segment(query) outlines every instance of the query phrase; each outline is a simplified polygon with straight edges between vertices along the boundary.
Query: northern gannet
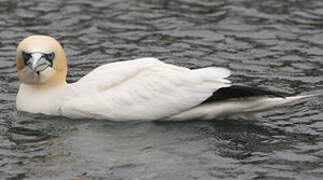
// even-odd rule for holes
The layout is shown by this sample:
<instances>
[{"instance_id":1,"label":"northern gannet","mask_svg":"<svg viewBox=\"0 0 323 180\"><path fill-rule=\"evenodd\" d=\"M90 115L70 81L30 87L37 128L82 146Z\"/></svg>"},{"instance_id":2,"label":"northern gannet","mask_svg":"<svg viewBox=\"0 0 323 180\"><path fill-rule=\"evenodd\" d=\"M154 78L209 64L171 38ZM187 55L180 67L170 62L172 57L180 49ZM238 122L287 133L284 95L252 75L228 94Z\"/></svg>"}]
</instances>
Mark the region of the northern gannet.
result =
<instances>
[{"instance_id":1,"label":"northern gannet","mask_svg":"<svg viewBox=\"0 0 323 180\"><path fill-rule=\"evenodd\" d=\"M155 58L145 58L108 64L98 67L76 82L70 84L66 83L67 67L67 60L63 49L59 42L52 37L40 35L32 35L21 41L17 48L16 55L16 64L20 85L16 100L17 110L35 113L64 116L71 118L85 118L104 119L118 121L143 120L168 120L213 119L219 116L253 113L286 104L294 103L308 96L293 96L287 97L281 94L257 88L233 85L226 78L230 75L230 71L224 68L212 67L191 70L187 68L164 63Z\"/></svg>"}]
</instances>

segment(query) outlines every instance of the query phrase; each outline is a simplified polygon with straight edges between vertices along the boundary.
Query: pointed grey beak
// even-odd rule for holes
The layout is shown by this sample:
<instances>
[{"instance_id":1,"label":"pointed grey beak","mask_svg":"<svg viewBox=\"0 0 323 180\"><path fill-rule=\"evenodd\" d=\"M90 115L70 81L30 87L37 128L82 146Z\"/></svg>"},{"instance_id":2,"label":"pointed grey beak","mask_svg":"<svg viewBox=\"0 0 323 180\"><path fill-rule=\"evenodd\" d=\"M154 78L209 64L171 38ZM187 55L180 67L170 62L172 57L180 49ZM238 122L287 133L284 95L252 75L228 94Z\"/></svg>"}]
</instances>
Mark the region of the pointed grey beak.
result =
<instances>
[{"instance_id":1,"label":"pointed grey beak","mask_svg":"<svg viewBox=\"0 0 323 180\"><path fill-rule=\"evenodd\" d=\"M28 61L27 65L35 72L38 73L44 70L51 65L50 62L48 62L45 58L43 53L42 53L34 52L36 53L31 53L30 56L31 56L29 60Z\"/></svg>"},{"instance_id":2,"label":"pointed grey beak","mask_svg":"<svg viewBox=\"0 0 323 180\"><path fill-rule=\"evenodd\" d=\"M32 53L31 56L30 63L28 63L28 66L31 67L31 68L34 72L38 66L43 55L44 54L38 53Z\"/></svg>"}]
</instances>

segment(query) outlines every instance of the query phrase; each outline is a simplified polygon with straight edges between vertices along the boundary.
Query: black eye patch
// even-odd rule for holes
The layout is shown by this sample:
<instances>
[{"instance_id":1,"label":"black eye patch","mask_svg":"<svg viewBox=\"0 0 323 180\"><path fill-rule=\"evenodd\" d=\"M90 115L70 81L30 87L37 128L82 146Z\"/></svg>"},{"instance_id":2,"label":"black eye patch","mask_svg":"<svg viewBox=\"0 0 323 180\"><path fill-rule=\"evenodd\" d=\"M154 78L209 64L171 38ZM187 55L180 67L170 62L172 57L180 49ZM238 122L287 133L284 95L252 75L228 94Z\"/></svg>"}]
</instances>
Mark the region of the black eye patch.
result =
<instances>
[{"instance_id":1,"label":"black eye patch","mask_svg":"<svg viewBox=\"0 0 323 180\"><path fill-rule=\"evenodd\" d=\"M24 51L22 51L22 58L26 66L27 64L28 66L28 61L32 58L32 54L34 53L38 53L42 54L41 57L46 59L51 65L52 67L53 65L53 61L55 57L55 53L53 52L46 54L47 53L38 52L34 52L28 53Z\"/></svg>"},{"instance_id":2,"label":"black eye patch","mask_svg":"<svg viewBox=\"0 0 323 180\"><path fill-rule=\"evenodd\" d=\"M31 57L31 54L30 53L26 53L24 50L22 53L22 57L25 64L26 66L28 62Z\"/></svg>"},{"instance_id":3,"label":"black eye patch","mask_svg":"<svg viewBox=\"0 0 323 180\"><path fill-rule=\"evenodd\" d=\"M44 54L45 59L51 62L52 62L55 57L55 53L53 51L52 53Z\"/></svg>"}]
</instances>

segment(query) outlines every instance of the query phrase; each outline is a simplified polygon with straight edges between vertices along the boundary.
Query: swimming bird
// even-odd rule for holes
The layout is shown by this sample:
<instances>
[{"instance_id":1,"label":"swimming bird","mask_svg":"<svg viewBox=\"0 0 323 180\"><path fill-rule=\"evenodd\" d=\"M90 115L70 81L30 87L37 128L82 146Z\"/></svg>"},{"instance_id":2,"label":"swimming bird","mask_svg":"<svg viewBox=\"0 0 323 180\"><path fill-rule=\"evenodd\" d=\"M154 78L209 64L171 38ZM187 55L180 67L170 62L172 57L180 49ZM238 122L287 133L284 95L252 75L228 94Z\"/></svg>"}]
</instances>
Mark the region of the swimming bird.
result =
<instances>
[{"instance_id":1,"label":"swimming bird","mask_svg":"<svg viewBox=\"0 0 323 180\"><path fill-rule=\"evenodd\" d=\"M33 35L26 38L19 43L16 53L16 64L20 85L16 100L17 110L26 112L65 116L71 118L83 118L104 119L116 121L144 120L148 121L157 120L179 120L202 119L210 120L220 116L233 115L245 115L273 108L278 106L297 102L308 96L292 96L263 89L231 84L226 78L232 73L226 68L212 67L193 69L167 64L155 58L144 58L107 64L100 66L93 70L76 82L68 84L66 80L67 70L67 60L63 49L60 43L52 37L41 35Z\"/></svg>"}]
</instances>

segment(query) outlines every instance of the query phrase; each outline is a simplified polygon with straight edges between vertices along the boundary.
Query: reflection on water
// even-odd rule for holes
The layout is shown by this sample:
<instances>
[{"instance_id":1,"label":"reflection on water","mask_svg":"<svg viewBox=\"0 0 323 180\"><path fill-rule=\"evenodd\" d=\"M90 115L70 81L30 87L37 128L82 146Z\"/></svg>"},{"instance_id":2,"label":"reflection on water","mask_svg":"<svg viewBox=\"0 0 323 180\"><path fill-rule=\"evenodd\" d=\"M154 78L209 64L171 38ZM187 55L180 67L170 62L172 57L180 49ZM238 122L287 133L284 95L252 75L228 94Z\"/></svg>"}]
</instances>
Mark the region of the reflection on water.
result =
<instances>
[{"instance_id":1,"label":"reflection on water","mask_svg":"<svg viewBox=\"0 0 323 180\"><path fill-rule=\"evenodd\" d=\"M192 68L211 66L220 66L230 68L233 72L232 81L295 93L322 93L323 71L323 34L322 30L323 4L320 0L300 1L290 0L286 1L272 0L267 1L247 0L236 1L188 0L166 1L168 0L104 1L28 1L22 2L5 0L0 2L0 160L0 177L4 179L169 179L286 179L321 179L323 175L323 130L322 97L316 97L305 103L268 112L262 113L263 117L255 121L237 120L226 120L179 122L130 122L122 123L92 120L73 120L65 118L15 112L15 96L19 85L14 64L15 48L20 40L31 34L49 34L63 43L70 64L68 80L75 81L97 66L106 63L142 57L152 56L157 57L166 62Z\"/></svg>"},{"instance_id":2,"label":"reflection on water","mask_svg":"<svg viewBox=\"0 0 323 180\"><path fill-rule=\"evenodd\" d=\"M207 178L216 177L230 177L234 174L244 174L248 166L256 166L260 165L255 173L261 170L265 172L278 165L289 167L301 168L305 165L318 166L320 159L315 156L307 154L299 154L289 150L298 147L310 144L302 148L314 148L309 145L319 140L319 136L296 133L289 133L274 127L267 127L252 121L239 120L176 122L131 122L125 123L91 120L73 120L56 117L56 118L37 115L25 114L12 124L8 131L8 136L14 147L10 161L15 160L15 170L8 172L17 173L17 167L24 176L45 177L49 176L94 178L95 177L122 177L126 179L136 177L140 179L147 178L153 178L162 179L176 176L181 177L183 173L189 176L202 176ZM275 169L272 173L277 173L281 169ZM192 171L198 174L192 173L186 171ZM300 141L303 145L299 146ZM319 148L314 150L318 152Z\"/></svg>"}]
</instances>

